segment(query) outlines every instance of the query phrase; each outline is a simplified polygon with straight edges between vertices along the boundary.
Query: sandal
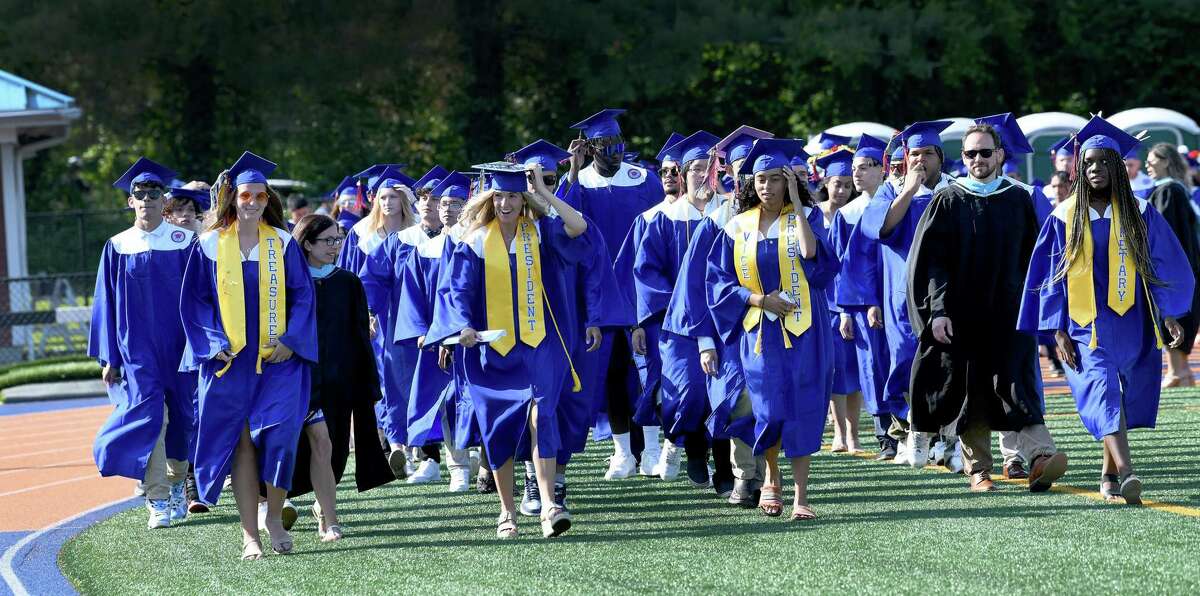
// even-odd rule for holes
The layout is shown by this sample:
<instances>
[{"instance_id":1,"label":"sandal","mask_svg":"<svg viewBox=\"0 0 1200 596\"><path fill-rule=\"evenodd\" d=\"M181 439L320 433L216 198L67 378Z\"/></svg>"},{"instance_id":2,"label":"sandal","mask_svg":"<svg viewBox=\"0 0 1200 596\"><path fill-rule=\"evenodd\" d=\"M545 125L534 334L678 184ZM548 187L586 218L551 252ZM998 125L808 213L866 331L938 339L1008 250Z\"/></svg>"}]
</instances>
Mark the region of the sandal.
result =
<instances>
[{"instance_id":1,"label":"sandal","mask_svg":"<svg viewBox=\"0 0 1200 596\"><path fill-rule=\"evenodd\" d=\"M318 536L323 539L324 536L327 531L325 518L320 508L319 502L314 502L312 506L312 512L314 517L318 523Z\"/></svg>"},{"instance_id":2,"label":"sandal","mask_svg":"<svg viewBox=\"0 0 1200 596\"><path fill-rule=\"evenodd\" d=\"M242 561L258 560L263 557L262 549L260 541L257 539L244 537L243 542L243 549L241 557Z\"/></svg>"},{"instance_id":3,"label":"sandal","mask_svg":"<svg viewBox=\"0 0 1200 596\"><path fill-rule=\"evenodd\" d=\"M331 542L339 540L343 537L343 532L340 525L330 525L326 532L321 535L321 542Z\"/></svg>"},{"instance_id":4,"label":"sandal","mask_svg":"<svg viewBox=\"0 0 1200 596\"><path fill-rule=\"evenodd\" d=\"M1100 491L1099 491L1105 502L1110 503L1117 502L1120 498L1119 489L1120 481L1118 475L1114 474L1101 474Z\"/></svg>"},{"instance_id":5,"label":"sandal","mask_svg":"<svg viewBox=\"0 0 1200 596\"><path fill-rule=\"evenodd\" d=\"M847 452L848 449L845 441L840 439L833 439L831 446L831 453L842 453Z\"/></svg>"},{"instance_id":6,"label":"sandal","mask_svg":"<svg viewBox=\"0 0 1200 596\"><path fill-rule=\"evenodd\" d=\"M554 506L549 508L546 515L541 519L542 532L544 538L551 538L556 537L564 533L571 527L572 519L570 514L564 507Z\"/></svg>"},{"instance_id":7,"label":"sandal","mask_svg":"<svg viewBox=\"0 0 1200 596\"><path fill-rule=\"evenodd\" d=\"M781 517L783 505L780 497L781 493L781 488L777 486L765 485L761 489L760 497L758 507L767 517Z\"/></svg>"},{"instance_id":8,"label":"sandal","mask_svg":"<svg viewBox=\"0 0 1200 596\"><path fill-rule=\"evenodd\" d=\"M1141 495L1142 489L1142 484L1139 478L1131 472L1121 480L1120 487L1120 494L1128 505L1142 505Z\"/></svg>"},{"instance_id":9,"label":"sandal","mask_svg":"<svg viewBox=\"0 0 1200 596\"><path fill-rule=\"evenodd\" d=\"M515 539L518 535L517 526L515 522L515 518L512 512L504 512L500 514L497 523L496 537L500 539Z\"/></svg>"},{"instance_id":10,"label":"sandal","mask_svg":"<svg viewBox=\"0 0 1200 596\"><path fill-rule=\"evenodd\" d=\"M790 519L792 521L796 521L813 520L817 518L817 516L810 506L806 505L794 506Z\"/></svg>"},{"instance_id":11,"label":"sandal","mask_svg":"<svg viewBox=\"0 0 1200 596\"><path fill-rule=\"evenodd\" d=\"M271 544L272 551L278 554L288 554L293 551L294 545L291 535L286 530L282 528L282 524L281 520L274 520L281 524L278 539L275 532L271 531L268 524L267 531Z\"/></svg>"}]
</instances>

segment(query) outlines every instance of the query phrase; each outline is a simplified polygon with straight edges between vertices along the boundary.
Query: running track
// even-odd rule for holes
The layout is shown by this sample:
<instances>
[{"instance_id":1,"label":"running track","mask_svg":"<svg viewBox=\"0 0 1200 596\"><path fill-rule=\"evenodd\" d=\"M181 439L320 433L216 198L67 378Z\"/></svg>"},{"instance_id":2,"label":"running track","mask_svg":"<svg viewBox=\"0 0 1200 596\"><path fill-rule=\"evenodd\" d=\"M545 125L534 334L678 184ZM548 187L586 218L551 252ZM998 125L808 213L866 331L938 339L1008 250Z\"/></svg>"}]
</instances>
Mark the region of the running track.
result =
<instances>
[{"instance_id":1,"label":"running track","mask_svg":"<svg viewBox=\"0 0 1200 596\"><path fill-rule=\"evenodd\" d=\"M96 398L26 404L0 405L0 595L14 593L14 584L34 594L75 592L57 569L57 554L63 543L88 526L116 513L140 505L140 499L131 498L134 482L126 478L100 478L92 458L91 445L98 429L111 410L106 398ZM1047 361L1042 359L1046 394L1065 394L1069 392L1065 380L1051 376ZM1200 371L1200 349L1191 357L1193 370Z\"/></svg>"}]
</instances>

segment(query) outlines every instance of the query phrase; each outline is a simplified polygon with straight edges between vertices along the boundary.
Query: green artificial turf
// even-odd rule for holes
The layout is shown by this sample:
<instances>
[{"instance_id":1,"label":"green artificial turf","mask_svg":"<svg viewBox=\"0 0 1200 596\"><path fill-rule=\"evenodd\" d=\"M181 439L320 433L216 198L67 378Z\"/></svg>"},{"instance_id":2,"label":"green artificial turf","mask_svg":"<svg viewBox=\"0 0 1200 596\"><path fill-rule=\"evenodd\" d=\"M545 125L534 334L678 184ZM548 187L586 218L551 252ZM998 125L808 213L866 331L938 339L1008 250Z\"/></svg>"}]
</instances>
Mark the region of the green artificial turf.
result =
<instances>
[{"instance_id":1,"label":"green artificial turf","mask_svg":"<svg viewBox=\"0 0 1200 596\"><path fill-rule=\"evenodd\" d=\"M1001 483L998 493L978 495L967 492L965 477L934 469L915 470L846 455L818 454L813 462L811 500L821 519L811 522L789 522L790 486L785 484L785 518L768 519L756 511L735 508L682 480L669 483L641 478L606 483L601 478L609 444L593 444L570 468L570 502L576 525L562 539L543 540L533 518L519 518L520 538L512 543L495 540L496 495L447 494L445 484L413 486L398 483L359 495L348 477L338 494L346 538L335 544L319 544L308 508L312 495L297 500L303 515L293 530L297 552L256 562L239 562L240 536L230 493L214 511L167 530L146 531L144 510L137 508L92 527L67 544L60 559L64 572L83 594L251 593L379 594L578 593L816 593L820 594L1059 593L1200 594L1200 519L1160 510L1107 504L1070 491L1030 495L1023 486ZM1165 392L1157 430L1133 432L1134 461L1148 499L1200 510L1200 391ZM1101 452L1074 414L1069 396L1050 397L1048 423L1060 449L1069 454L1072 464L1062 484L1095 492ZM863 416L864 442L870 432L869 417Z\"/></svg>"}]
</instances>

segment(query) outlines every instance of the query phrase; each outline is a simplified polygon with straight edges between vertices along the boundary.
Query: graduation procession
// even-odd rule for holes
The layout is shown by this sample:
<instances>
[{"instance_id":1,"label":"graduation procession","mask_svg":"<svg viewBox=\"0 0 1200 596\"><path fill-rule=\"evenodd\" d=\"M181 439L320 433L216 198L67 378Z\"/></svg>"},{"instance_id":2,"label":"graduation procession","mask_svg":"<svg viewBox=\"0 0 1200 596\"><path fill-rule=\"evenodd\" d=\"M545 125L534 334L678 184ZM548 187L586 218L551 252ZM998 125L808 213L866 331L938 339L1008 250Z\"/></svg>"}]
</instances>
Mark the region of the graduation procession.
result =
<instances>
[{"instance_id":1,"label":"graduation procession","mask_svg":"<svg viewBox=\"0 0 1200 596\"><path fill-rule=\"evenodd\" d=\"M1200 465L1200 126L1185 46L1200 17L1150 1L1029 6L992 0L700 3L512 0L385 4L363 2L112 3L0 11L0 281L0 594L521 592L536 593L1088 593L1098 590L1200 594ZM1116 42L1096 44L1101 26L1123 32ZM16 42L36 30L43 50Z\"/></svg>"}]
</instances>

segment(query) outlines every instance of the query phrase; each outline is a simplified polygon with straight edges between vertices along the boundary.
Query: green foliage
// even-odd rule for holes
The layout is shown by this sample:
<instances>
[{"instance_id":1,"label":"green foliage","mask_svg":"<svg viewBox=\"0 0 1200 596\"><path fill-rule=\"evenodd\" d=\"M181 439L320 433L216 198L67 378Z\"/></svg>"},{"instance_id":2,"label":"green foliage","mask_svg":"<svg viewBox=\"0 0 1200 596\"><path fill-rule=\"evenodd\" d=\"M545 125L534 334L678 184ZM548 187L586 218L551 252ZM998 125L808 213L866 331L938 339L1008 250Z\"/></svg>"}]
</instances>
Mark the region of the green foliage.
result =
<instances>
[{"instance_id":1,"label":"green foliage","mask_svg":"<svg viewBox=\"0 0 1200 596\"><path fill-rule=\"evenodd\" d=\"M1072 0L1015 3L1002 0L764 0L746 3L711 0L636 2L522 0L374 3L365 0L110 2L5 3L0 9L0 52L6 69L76 97L85 114L66 145L43 153L26 165L29 212L122 207L122 197L108 186L137 154L147 154L179 169L185 179L211 179L247 148L279 161L279 175L308 181L316 193L329 190L345 175L382 160L404 162L415 175L437 162L452 168L492 160L540 136L565 145L575 134L568 125L604 106L630 109L622 122L630 149L652 155L669 132L705 128L719 135L744 122L787 135L808 135L838 123L868 119L898 127L920 118L1060 110L1081 114L1151 105L1188 112L1200 102L1200 88L1189 83L1195 67L1184 50L1200 23L1200 12L1160 0L1100 3ZM53 51L34 41L53 40Z\"/></svg>"},{"instance_id":2,"label":"green foliage","mask_svg":"<svg viewBox=\"0 0 1200 596\"><path fill-rule=\"evenodd\" d=\"M47 363L43 362L32 363L28 365L15 367L0 373L0 390L24 384L72 380L98 379L101 372L100 366L93 360L89 359L82 361L74 361L70 360Z\"/></svg>"}]
</instances>

